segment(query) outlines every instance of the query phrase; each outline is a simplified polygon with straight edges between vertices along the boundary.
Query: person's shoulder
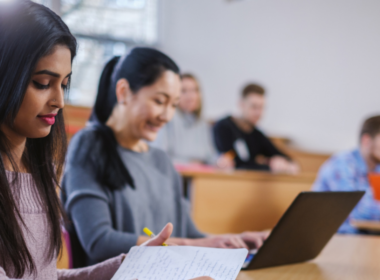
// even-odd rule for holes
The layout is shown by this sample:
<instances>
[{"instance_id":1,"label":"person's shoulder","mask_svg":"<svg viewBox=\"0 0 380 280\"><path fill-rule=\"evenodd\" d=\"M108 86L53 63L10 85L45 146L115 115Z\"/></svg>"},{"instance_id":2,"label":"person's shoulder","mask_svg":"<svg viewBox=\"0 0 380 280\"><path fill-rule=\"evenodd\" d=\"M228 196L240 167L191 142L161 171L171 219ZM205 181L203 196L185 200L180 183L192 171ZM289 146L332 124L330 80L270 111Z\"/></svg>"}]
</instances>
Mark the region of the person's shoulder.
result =
<instances>
[{"instance_id":1,"label":"person's shoulder","mask_svg":"<svg viewBox=\"0 0 380 280\"><path fill-rule=\"evenodd\" d=\"M357 162L357 150L345 150L347 151L343 151L336 153L333 155L331 157L328 161L328 163L336 165L337 164L341 164L350 165Z\"/></svg>"},{"instance_id":2,"label":"person's shoulder","mask_svg":"<svg viewBox=\"0 0 380 280\"><path fill-rule=\"evenodd\" d=\"M70 141L68 149L68 160L74 158L78 158L82 156L86 156L90 153L95 155L100 151L103 141L104 141L99 131L95 126L90 124L75 134Z\"/></svg>"},{"instance_id":3,"label":"person's shoulder","mask_svg":"<svg viewBox=\"0 0 380 280\"><path fill-rule=\"evenodd\" d=\"M197 120L197 125L203 129L207 128L208 129L214 125L216 124L214 123L213 122L206 119L202 117L199 117Z\"/></svg>"},{"instance_id":4,"label":"person's shoulder","mask_svg":"<svg viewBox=\"0 0 380 280\"><path fill-rule=\"evenodd\" d=\"M215 122L214 127L217 128L224 128L230 126L232 122L232 118L231 116L227 116Z\"/></svg>"},{"instance_id":5,"label":"person's shoulder","mask_svg":"<svg viewBox=\"0 0 380 280\"><path fill-rule=\"evenodd\" d=\"M90 124L80 130L72 137L71 142L74 141L76 141L81 142L91 140L89 141L96 140L98 136L98 131L94 125Z\"/></svg>"},{"instance_id":6,"label":"person's shoulder","mask_svg":"<svg viewBox=\"0 0 380 280\"><path fill-rule=\"evenodd\" d=\"M333 174L334 172L341 171L345 171L354 170L357 168L359 168L358 164L357 154L357 150L347 150L349 151L344 151L336 153L333 155L322 165L321 170L322 173L329 173Z\"/></svg>"},{"instance_id":7,"label":"person's shoulder","mask_svg":"<svg viewBox=\"0 0 380 280\"><path fill-rule=\"evenodd\" d=\"M263 137L268 138L268 137L259 127L255 127L253 131L253 133L256 133L254 134L261 136L259 137Z\"/></svg>"}]
</instances>

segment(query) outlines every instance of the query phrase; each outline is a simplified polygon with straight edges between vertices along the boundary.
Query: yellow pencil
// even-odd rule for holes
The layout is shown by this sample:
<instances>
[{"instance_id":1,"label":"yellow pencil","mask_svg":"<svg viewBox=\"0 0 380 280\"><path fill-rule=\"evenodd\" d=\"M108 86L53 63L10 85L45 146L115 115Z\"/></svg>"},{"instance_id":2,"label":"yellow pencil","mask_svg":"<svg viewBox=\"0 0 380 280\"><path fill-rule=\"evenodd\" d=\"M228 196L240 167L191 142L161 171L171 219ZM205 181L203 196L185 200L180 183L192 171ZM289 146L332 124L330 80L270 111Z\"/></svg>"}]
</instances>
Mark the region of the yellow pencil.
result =
<instances>
[{"instance_id":1,"label":"yellow pencil","mask_svg":"<svg viewBox=\"0 0 380 280\"><path fill-rule=\"evenodd\" d=\"M155 237L155 234L150 230L149 230L146 226L143 230L145 234L146 234L150 237L153 237L151 238ZM162 246L168 246L167 244L163 243Z\"/></svg>"}]
</instances>

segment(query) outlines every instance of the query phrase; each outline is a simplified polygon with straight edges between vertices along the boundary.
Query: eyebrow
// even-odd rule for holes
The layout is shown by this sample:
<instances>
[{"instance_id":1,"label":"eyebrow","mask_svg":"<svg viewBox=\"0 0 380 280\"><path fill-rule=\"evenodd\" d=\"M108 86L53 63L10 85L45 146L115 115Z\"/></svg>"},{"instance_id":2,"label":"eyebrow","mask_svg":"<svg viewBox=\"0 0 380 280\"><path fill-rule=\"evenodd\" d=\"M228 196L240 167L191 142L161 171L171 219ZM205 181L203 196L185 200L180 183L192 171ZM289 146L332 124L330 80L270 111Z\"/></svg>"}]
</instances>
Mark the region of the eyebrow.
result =
<instances>
[{"instance_id":1,"label":"eyebrow","mask_svg":"<svg viewBox=\"0 0 380 280\"><path fill-rule=\"evenodd\" d=\"M159 92L157 93L163 95L167 98L170 99L170 95L164 92ZM176 100L180 98L179 96L177 99L176 97Z\"/></svg>"},{"instance_id":2,"label":"eyebrow","mask_svg":"<svg viewBox=\"0 0 380 280\"><path fill-rule=\"evenodd\" d=\"M39 71L33 74L36 75L40 75L44 74L52 76L57 78L61 77L61 75L57 73L47 70L43 70ZM70 76L72 73L71 71L66 77L66 78Z\"/></svg>"}]
</instances>

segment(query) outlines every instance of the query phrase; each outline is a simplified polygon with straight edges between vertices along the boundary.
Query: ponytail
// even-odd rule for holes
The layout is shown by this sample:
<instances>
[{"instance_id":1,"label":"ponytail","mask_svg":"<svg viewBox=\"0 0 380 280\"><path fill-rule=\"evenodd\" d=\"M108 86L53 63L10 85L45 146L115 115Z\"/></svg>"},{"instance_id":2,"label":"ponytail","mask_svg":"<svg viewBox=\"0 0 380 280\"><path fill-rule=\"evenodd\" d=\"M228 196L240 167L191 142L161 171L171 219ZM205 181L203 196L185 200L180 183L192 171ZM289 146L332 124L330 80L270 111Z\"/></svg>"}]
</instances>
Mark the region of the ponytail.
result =
<instances>
[{"instance_id":1,"label":"ponytail","mask_svg":"<svg viewBox=\"0 0 380 280\"><path fill-rule=\"evenodd\" d=\"M92 114L90 120L92 121L96 121L101 123L105 123L112 112L113 108L117 101L116 98L116 94L112 94L111 90L112 80L111 76L114 70L115 66L118 62L120 60L120 56L115 56L106 64L101 75L98 88L98 92L96 100Z\"/></svg>"}]
</instances>

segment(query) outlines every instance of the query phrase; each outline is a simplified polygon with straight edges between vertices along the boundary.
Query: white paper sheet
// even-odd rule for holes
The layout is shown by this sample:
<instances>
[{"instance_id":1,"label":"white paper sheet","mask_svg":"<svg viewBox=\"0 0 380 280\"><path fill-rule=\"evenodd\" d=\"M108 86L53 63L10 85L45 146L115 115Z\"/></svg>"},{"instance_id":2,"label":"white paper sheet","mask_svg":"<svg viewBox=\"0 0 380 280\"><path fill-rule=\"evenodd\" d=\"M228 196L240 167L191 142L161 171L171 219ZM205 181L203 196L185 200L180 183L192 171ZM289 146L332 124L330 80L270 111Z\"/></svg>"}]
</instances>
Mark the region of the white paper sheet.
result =
<instances>
[{"instance_id":1,"label":"white paper sheet","mask_svg":"<svg viewBox=\"0 0 380 280\"><path fill-rule=\"evenodd\" d=\"M209 276L217 280L235 280L248 253L247 249L222 249L186 246L152 247L143 247L133 247L130 251L118 270L111 280L130 280L134 279L143 280L186 280L202 276Z\"/></svg>"}]
</instances>

